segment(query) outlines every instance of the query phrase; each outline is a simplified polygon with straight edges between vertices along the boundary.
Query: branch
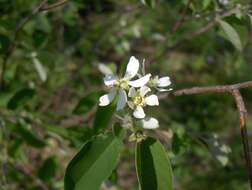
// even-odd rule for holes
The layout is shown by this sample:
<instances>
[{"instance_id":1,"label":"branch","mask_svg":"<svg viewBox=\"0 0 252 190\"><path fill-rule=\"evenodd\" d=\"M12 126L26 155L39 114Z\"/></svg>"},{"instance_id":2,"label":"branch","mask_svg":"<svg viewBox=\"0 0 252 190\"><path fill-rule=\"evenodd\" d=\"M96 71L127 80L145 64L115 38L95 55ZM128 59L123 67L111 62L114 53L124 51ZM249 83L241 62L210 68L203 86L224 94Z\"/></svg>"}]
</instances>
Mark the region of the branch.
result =
<instances>
[{"instance_id":1,"label":"branch","mask_svg":"<svg viewBox=\"0 0 252 190\"><path fill-rule=\"evenodd\" d=\"M13 38L11 44L10 44L6 54L5 55L3 59L0 80L0 90L1 88L3 89L5 85L4 76L7 68L7 64L9 59L12 55L15 50L16 49L18 36L23 27L35 16L39 13L48 10L52 10L57 7L61 6L67 2L67 0L62 0L56 3L51 5L46 5L48 4L48 0L44 0L36 6L31 12L30 14L20 21L16 28L14 32Z\"/></svg>"},{"instance_id":2,"label":"branch","mask_svg":"<svg viewBox=\"0 0 252 190\"><path fill-rule=\"evenodd\" d=\"M186 7L183 9L181 18L176 22L172 30L172 33L175 33L178 29L184 22L185 21L186 13L191 4L193 0L188 0Z\"/></svg>"},{"instance_id":3,"label":"branch","mask_svg":"<svg viewBox=\"0 0 252 190\"><path fill-rule=\"evenodd\" d=\"M49 5L48 5L41 7L40 11L49 11L49 10L57 8L65 4L65 2L66 4L68 0L61 0L53 4Z\"/></svg>"},{"instance_id":4,"label":"branch","mask_svg":"<svg viewBox=\"0 0 252 190\"><path fill-rule=\"evenodd\" d=\"M246 82L238 83L230 85L222 85L206 87L199 87L187 88L179 90L175 90L175 91L170 93L171 95L176 96L190 95L208 93L227 93L231 94L234 98L236 103L237 109L239 113L240 121L240 128L242 141L243 145L244 155L247 167L247 169L250 185L250 189L252 189L252 163L250 150L247 131L246 124L247 116L247 112L242 95L240 94L240 90L246 88L252 87L252 81L248 81Z\"/></svg>"},{"instance_id":5,"label":"branch","mask_svg":"<svg viewBox=\"0 0 252 190\"><path fill-rule=\"evenodd\" d=\"M162 53L156 57L155 56L155 60L151 60L153 61L157 60L165 55L166 55L167 52L171 52L182 46L187 43L191 40L201 35L202 34L207 32L213 28L218 22L220 20L230 16L240 11L246 11L249 9L249 5L245 6L246 5L242 6L244 7L236 6L224 12L217 12L213 13L216 15L212 18L212 20L202 27L195 31L191 33L186 34L179 39L175 44L169 46L168 44Z\"/></svg>"},{"instance_id":6,"label":"branch","mask_svg":"<svg viewBox=\"0 0 252 190\"><path fill-rule=\"evenodd\" d=\"M241 8L236 6L236 7L225 12L219 15L218 15L210 22L205 26L201 28L197 31L192 33L185 37L185 39L191 39L196 37L208 31L215 26L218 22L218 21L222 19L230 16L238 12Z\"/></svg>"},{"instance_id":7,"label":"branch","mask_svg":"<svg viewBox=\"0 0 252 190\"><path fill-rule=\"evenodd\" d=\"M247 112L243 99L239 91L240 90L235 89L232 93L234 97L236 102L237 108L239 110L240 118L240 128L243 145L245 159L246 161L247 168L250 184L250 189L252 189L252 163L251 159L249 143L248 138L247 130L246 126Z\"/></svg>"},{"instance_id":8,"label":"branch","mask_svg":"<svg viewBox=\"0 0 252 190\"><path fill-rule=\"evenodd\" d=\"M238 90L240 89L252 87L252 81L245 81L247 82L238 83L230 85L222 85L206 87L199 87L187 88L179 90L177 90L172 93L174 96L189 95L195 94L210 93L231 93L232 91L237 89Z\"/></svg>"}]
</instances>

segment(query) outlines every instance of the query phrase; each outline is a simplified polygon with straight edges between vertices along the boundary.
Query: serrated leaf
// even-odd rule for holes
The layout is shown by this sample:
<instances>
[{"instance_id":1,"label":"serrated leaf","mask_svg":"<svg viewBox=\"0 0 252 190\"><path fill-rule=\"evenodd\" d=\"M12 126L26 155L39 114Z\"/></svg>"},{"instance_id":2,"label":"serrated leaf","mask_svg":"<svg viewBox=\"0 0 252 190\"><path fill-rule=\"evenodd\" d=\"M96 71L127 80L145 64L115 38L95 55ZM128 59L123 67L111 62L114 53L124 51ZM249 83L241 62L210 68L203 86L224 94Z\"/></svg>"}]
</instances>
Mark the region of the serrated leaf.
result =
<instances>
[{"instance_id":1,"label":"serrated leaf","mask_svg":"<svg viewBox=\"0 0 252 190\"><path fill-rule=\"evenodd\" d=\"M118 160L123 147L122 139L121 139L112 135L100 136L92 140L87 142L69 164L67 168L64 181L65 183L65 190L99 190L101 183L109 177L116 166Z\"/></svg>"},{"instance_id":2,"label":"serrated leaf","mask_svg":"<svg viewBox=\"0 0 252 190\"><path fill-rule=\"evenodd\" d=\"M149 137L145 140L137 144L136 149L136 165L137 175L141 190L155 190L171 190L173 189L172 180L172 171L170 162L168 158L168 156L162 144L157 140Z\"/></svg>"},{"instance_id":3,"label":"serrated leaf","mask_svg":"<svg viewBox=\"0 0 252 190\"><path fill-rule=\"evenodd\" d=\"M218 21L221 27L227 36L228 40L234 45L237 50L242 51L242 43L238 33L237 32L230 24L225 21L221 20Z\"/></svg>"},{"instance_id":4,"label":"serrated leaf","mask_svg":"<svg viewBox=\"0 0 252 190\"><path fill-rule=\"evenodd\" d=\"M30 100L35 94L35 90L27 88L24 88L20 90L15 93L10 99L7 106L8 108L13 110L17 109L17 108L25 103L26 103L26 101Z\"/></svg>"}]
</instances>

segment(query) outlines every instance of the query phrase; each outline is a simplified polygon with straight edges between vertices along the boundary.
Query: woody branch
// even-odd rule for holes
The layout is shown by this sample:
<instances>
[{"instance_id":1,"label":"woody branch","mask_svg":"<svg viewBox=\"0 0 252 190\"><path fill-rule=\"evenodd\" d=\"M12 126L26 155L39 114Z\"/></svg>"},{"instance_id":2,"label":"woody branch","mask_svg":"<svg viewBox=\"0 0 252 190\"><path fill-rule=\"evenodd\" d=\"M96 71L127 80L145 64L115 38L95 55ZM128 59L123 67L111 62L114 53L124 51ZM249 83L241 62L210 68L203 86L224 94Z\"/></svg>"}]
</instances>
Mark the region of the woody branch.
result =
<instances>
[{"instance_id":1,"label":"woody branch","mask_svg":"<svg viewBox=\"0 0 252 190\"><path fill-rule=\"evenodd\" d=\"M247 169L250 185L250 189L252 189L252 165L250 149L249 144L247 131L246 124L247 116L247 112L243 98L240 92L241 89L252 87L252 81L248 81L246 82L238 83L230 85L223 85L204 87L195 87L176 90L169 94L169 95L176 96L191 95L207 93L227 93L233 96L236 103L236 106L239 113L240 122L240 129L243 146L245 160L246 162ZM166 97L160 97L162 98L160 99L164 98Z\"/></svg>"}]
</instances>

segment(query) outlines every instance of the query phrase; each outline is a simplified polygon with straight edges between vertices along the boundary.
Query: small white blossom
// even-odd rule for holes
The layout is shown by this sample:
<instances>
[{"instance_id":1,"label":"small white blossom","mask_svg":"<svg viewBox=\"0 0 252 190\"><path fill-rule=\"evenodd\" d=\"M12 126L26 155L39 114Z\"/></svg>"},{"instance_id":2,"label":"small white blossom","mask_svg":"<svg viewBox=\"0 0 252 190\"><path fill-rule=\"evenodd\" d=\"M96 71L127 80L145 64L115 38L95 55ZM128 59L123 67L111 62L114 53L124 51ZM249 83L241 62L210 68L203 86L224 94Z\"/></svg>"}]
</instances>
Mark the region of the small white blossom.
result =
<instances>
[{"instance_id":1,"label":"small white blossom","mask_svg":"<svg viewBox=\"0 0 252 190\"><path fill-rule=\"evenodd\" d=\"M161 92L168 91L172 90L172 88L167 88L169 89L165 88L171 85L170 77L167 76L159 78L160 77L156 76L151 80L150 80L148 84L152 87L154 87L159 91Z\"/></svg>"},{"instance_id":2,"label":"small white blossom","mask_svg":"<svg viewBox=\"0 0 252 190\"><path fill-rule=\"evenodd\" d=\"M145 117L145 114L143 108L144 107L147 105L151 106L155 106L159 105L158 97L157 96L153 94L149 96L145 97L147 93L151 91L150 87L144 86L137 90L136 92L136 89L132 87L130 89L128 95L131 99L132 97L132 101L128 101L128 104L130 108L134 110L133 115L136 118L141 119Z\"/></svg>"},{"instance_id":3,"label":"small white blossom","mask_svg":"<svg viewBox=\"0 0 252 190\"><path fill-rule=\"evenodd\" d=\"M115 76L111 70L107 66L103 64L98 64L98 69L105 75L104 80L105 85L110 88L109 93L104 95L100 97L99 102L99 106L106 106L114 100L117 95L118 99L116 109L117 111L123 109L127 103L133 111L133 117L128 117L126 112L126 117L123 118L123 126L130 129L134 131L134 123L133 118L137 118L139 126L145 129L155 129L159 127L159 121L155 118L146 116L144 110L144 106L159 106L159 101L157 95L153 94L148 94L151 92L151 88L157 91L163 92L173 90L167 87L171 85L171 82L169 76L160 77L156 76L151 79L151 74L145 74L144 60L141 66L141 71L139 62L133 55L129 61L127 65L125 74L123 77L119 77ZM134 132L130 137L130 139L139 142L146 138L146 136L141 129L140 131ZM139 79L132 80L137 77ZM127 100L129 96L130 100Z\"/></svg>"},{"instance_id":4,"label":"small white blossom","mask_svg":"<svg viewBox=\"0 0 252 190\"><path fill-rule=\"evenodd\" d=\"M126 104L127 100L127 94L125 90L128 90L130 86L138 88L144 86L150 80L151 74L148 74L136 80L130 80L132 79L137 75L139 68L139 62L133 55L130 59L126 69L126 72L123 78L118 78L114 75L112 73L108 72L108 69L105 69L108 74L104 77L104 81L105 85L111 88L111 91L107 94L104 95L100 97L99 101L99 105L102 106L106 106L111 103L118 93L119 97L117 104L117 108L116 109L117 111L123 109ZM104 71L104 66L103 69Z\"/></svg>"},{"instance_id":5,"label":"small white blossom","mask_svg":"<svg viewBox=\"0 0 252 190\"><path fill-rule=\"evenodd\" d=\"M219 0L219 3L223 5L224 5L224 6L229 4L229 0Z\"/></svg>"}]
</instances>

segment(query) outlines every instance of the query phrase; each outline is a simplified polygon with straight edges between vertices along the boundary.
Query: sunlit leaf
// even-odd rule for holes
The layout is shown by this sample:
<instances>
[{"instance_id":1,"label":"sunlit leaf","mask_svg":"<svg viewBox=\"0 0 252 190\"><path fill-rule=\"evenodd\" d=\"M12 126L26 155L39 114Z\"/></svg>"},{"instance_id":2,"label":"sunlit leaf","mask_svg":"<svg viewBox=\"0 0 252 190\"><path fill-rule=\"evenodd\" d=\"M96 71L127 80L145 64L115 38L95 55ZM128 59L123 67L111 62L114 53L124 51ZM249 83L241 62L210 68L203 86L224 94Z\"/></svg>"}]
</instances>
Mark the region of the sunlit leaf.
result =
<instances>
[{"instance_id":1,"label":"sunlit leaf","mask_svg":"<svg viewBox=\"0 0 252 190\"><path fill-rule=\"evenodd\" d=\"M238 33L237 32L230 24L225 21L221 20L219 20L219 23L221 27L227 36L229 40L236 48L237 49L240 51L242 51L242 43Z\"/></svg>"},{"instance_id":2,"label":"sunlit leaf","mask_svg":"<svg viewBox=\"0 0 252 190\"><path fill-rule=\"evenodd\" d=\"M210 5L212 0L203 0L203 8L205 9Z\"/></svg>"},{"instance_id":3,"label":"sunlit leaf","mask_svg":"<svg viewBox=\"0 0 252 190\"><path fill-rule=\"evenodd\" d=\"M156 4L156 0L140 0L142 4L149 6L153 8L154 8Z\"/></svg>"},{"instance_id":4,"label":"sunlit leaf","mask_svg":"<svg viewBox=\"0 0 252 190\"><path fill-rule=\"evenodd\" d=\"M252 27L252 15L248 14L248 16Z\"/></svg>"},{"instance_id":5,"label":"sunlit leaf","mask_svg":"<svg viewBox=\"0 0 252 190\"><path fill-rule=\"evenodd\" d=\"M32 56L32 61L37 72L39 77L43 83L44 82L47 80L47 73L43 65L40 61L36 56Z\"/></svg>"}]
</instances>

